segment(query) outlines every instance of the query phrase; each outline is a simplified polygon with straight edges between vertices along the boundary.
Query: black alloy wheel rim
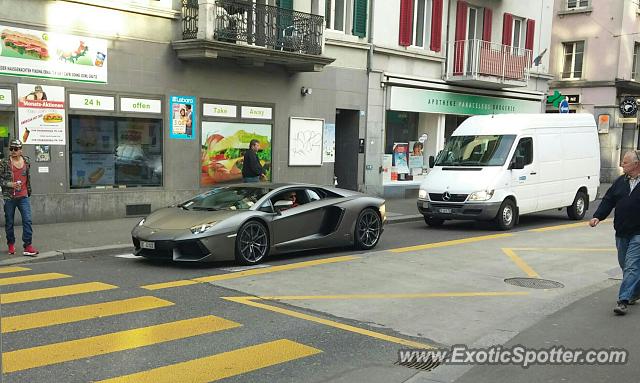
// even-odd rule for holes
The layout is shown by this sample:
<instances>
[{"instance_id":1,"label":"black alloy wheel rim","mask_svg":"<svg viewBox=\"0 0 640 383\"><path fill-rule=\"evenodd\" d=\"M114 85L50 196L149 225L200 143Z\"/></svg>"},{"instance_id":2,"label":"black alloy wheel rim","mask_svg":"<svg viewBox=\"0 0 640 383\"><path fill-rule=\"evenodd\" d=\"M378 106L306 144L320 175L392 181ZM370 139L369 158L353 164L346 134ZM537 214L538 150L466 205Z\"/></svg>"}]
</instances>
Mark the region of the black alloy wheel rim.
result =
<instances>
[{"instance_id":1,"label":"black alloy wheel rim","mask_svg":"<svg viewBox=\"0 0 640 383\"><path fill-rule=\"evenodd\" d=\"M262 225L255 223L251 223L245 227L240 236L240 253L245 260L249 262L257 262L265 256L267 251L268 243L267 235Z\"/></svg>"},{"instance_id":2,"label":"black alloy wheel rim","mask_svg":"<svg viewBox=\"0 0 640 383\"><path fill-rule=\"evenodd\" d=\"M371 247L375 245L379 238L380 234L381 224L380 219L376 213L372 211L366 211L360 218L358 225L358 238L360 242L367 247Z\"/></svg>"}]
</instances>

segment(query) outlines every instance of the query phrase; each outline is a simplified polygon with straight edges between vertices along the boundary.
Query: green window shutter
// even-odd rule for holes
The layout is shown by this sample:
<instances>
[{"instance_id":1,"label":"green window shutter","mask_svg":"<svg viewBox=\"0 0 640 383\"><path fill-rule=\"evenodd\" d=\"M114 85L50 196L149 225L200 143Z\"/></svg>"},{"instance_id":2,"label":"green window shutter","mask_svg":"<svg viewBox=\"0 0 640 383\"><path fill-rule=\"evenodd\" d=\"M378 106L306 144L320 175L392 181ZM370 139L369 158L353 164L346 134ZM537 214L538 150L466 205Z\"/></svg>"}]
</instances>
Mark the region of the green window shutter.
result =
<instances>
[{"instance_id":1,"label":"green window shutter","mask_svg":"<svg viewBox=\"0 0 640 383\"><path fill-rule=\"evenodd\" d=\"M367 0L354 0L353 15L353 25L352 34L359 37L366 37L367 23Z\"/></svg>"},{"instance_id":2,"label":"green window shutter","mask_svg":"<svg viewBox=\"0 0 640 383\"><path fill-rule=\"evenodd\" d=\"M291 28L293 24L293 0L277 0L277 6L282 9L278 13L277 19L278 31L278 36L291 36L292 32Z\"/></svg>"},{"instance_id":3,"label":"green window shutter","mask_svg":"<svg viewBox=\"0 0 640 383\"><path fill-rule=\"evenodd\" d=\"M293 10L293 0L279 0L279 7L282 8L290 10Z\"/></svg>"}]
</instances>

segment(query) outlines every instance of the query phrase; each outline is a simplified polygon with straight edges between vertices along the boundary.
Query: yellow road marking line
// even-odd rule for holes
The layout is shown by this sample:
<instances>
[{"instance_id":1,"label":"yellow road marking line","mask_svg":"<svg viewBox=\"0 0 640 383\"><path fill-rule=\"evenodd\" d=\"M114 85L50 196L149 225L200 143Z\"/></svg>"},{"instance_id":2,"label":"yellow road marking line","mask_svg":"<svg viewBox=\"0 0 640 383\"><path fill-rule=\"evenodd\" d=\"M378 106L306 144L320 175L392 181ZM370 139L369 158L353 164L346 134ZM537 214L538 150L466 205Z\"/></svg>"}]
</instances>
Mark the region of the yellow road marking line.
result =
<instances>
[{"instance_id":1,"label":"yellow road marking line","mask_svg":"<svg viewBox=\"0 0 640 383\"><path fill-rule=\"evenodd\" d=\"M1 267L0 270L0 274L10 273L26 271L30 271L32 269L21 267Z\"/></svg>"},{"instance_id":2,"label":"yellow road marking line","mask_svg":"<svg viewBox=\"0 0 640 383\"><path fill-rule=\"evenodd\" d=\"M530 277L535 278L540 278L540 275L536 272L521 258L512 250L514 249L506 248L501 249L514 263Z\"/></svg>"},{"instance_id":3,"label":"yellow road marking line","mask_svg":"<svg viewBox=\"0 0 640 383\"><path fill-rule=\"evenodd\" d=\"M512 250L517 251L557 251L578 252L612 252L618 251L614 248L511 248Z\"/></svg>"},{"instance_id":4,"label":"yellow road marking line","mask_svg":"<svg viewBox=\"0 0 640 383\"><path fill-rule=\"evenodd\" d=\"M561 230L578 227L582 227L583 226L588 227L588 222L586 221L582 221L576 223L559 225L555 226L551 226L533 229L528 230L526 231L533 232L544 232L557 230Z\"/></svg>"},{"instance_id":5,"label":"yellow road marking line","mask_svg":"<svg viewBox=\"0 0 640 383\"><path fill-rule=\"evenodd\" d=\"M207 316L183 320L91 337L2 353L2 365L5 373L9 373L39 367L132 349L224 330L242 326L238 323L214 316Z\"/></svg>"},{"instance_id":6,"label":"yellow road marking line","mask_svg":"<svg viewBox=\"0 0 640 383\"><path fill-rule=\"evenodd\" d=\"M79 306L62 309L39 312L2 318L1 323L2 333L7 333L61 324L77 322L79 321L123 314L165 307L175 304L165 300L150 296L143 296L134 298L89 305Z\"/></svg>"},{"instance_id":7,"label":"yellow road marking line","mask_svg":"<svg viewBox=\"0 0 640 383\"><path fill-rule=\"evenodd\" d=\"M253 371L274 365L318 354L322 352L318 349L285 339L260 344L189 361L101 381L96 383L172 383L177 381L195 383L207 383Z\"/></svg>"},{"instance_id":8,"label":"yellow road marking line","mask_svg":"<svg viewBox=\"0 0 640 383\"><path fill-rule=\"evenodd\" d=\"M143 288L149 290L156 290L173 287L191 285L197 283L207 283L258 275L282 271L299 269L309 267L320 265L349 261L362 258L358 256L341 256L339 257L335 257L317 260L300 262L289 264L256 269L252 269L243 271L196 278L189 280L181 280L141 286Z\"/></svg>"},{"instance_id":9,"label":"yellow road marking line","mask_svg":"<svg viewBox=\"0 0 640 383\"><path fill-rule=\"evenodd\" d=\"M413 341L403 339L368 330L345 324L334 321L321 318L274 306L268 305L263 303L255 302L255 300L260 298L248 297L223 297L223 299L274 312L309 321L367 336L386 341L411 347L420 348L433 348L434 346Z\"/></svg>"},{"instance_id":10,"label":"yellow road marking line","mask_svg":"<svg viewBox=\"0 0 640 383\"><path fill-rule=\"evenodd\" d=\"M108 290L117 288L117 286L107 284L99 282L91 282L87 283L39 289L6 293L0 294L0 302L3 304L21 302L49 298L73 295Z\"/></svg>"},{"instance_id":11,"label":"yellow road marking line","mask_svg":"<svg viewBox=\"0 0 640 383\"><path fill-rule=\"evenodd\" d=\"M437 248L451 246L489 240L512 237L515 234L492 234L494 235L479 236L467 238L448 241L432 243L420 245L398 248L388 250L394 253L398 253L414 251L421 250Z\"/></svg>"},{"instance_id":12,"label":"yellow road marking line","mask_svg":"<svg viewBox=\"0 0 640 383\"><path fill-rule=\"evenodd\" d=\"M425 293L403 294L349 294L327 295L299 296L260 296L259 299L270 300L338 300L361 299L408 299L431 298L456 297L481 297L504 296L511 296L528 295L530 292L454 292L452 293Z\"/></svg>"},{"instance_id":13,"label":"yellow road marking line","mask_svg":"<svg viewBox=\"0 0 640 383\"><path fill-rule=\"evenodd\" d=\"M5 286L10 285L27 283L44 281L60 279L65 278L69 278L72 276L58 273L44 273L42 274L37 274L21 276L4 278L0 278L0 286Z\"/></svg>"}]
</instances>

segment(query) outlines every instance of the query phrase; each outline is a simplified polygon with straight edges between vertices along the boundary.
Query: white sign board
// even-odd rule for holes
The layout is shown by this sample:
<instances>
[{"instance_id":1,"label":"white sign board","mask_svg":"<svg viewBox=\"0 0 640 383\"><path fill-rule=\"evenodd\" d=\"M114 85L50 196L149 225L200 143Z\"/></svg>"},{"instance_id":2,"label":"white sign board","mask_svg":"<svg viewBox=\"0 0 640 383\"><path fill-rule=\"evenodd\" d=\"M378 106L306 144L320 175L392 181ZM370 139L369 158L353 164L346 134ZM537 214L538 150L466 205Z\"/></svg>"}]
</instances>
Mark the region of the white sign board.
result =
<instances>
[{"instance_id":1,"label":"white sign board","mask_svg":"<svg viewBox=\"0 0 640 383\"><path fill-rule=\"evenodd\" d=\"M217 104L212 104L205 103L203 106L203 116L220 117L226 117L233 118L237 117L237 106L233 105Z\"/></svg>"},{"instance_id":2,"label":"white sign board","mask_svg":"<svg viewBox=\"0 0 640 383\"><path fill-rule=\"evenodd\" d=\"M297 118L293 117L290 119L289 142L289 166L318 166L322 165L322 152L323 136L324 120L320 119Z\"/></svg>"},{"instance_id":3,"label":"white sign board","mask_svg":"<svg viewBox=\"0 0 640 383\"><path fill-rule=\"evenodd\" d=\"M12 105L12 94L11 89L0 89L0 105Z\"/></svg>"},{"instance_id":4,"label":"white sign board","mask_svg":"<svg viewBox=\"0 0 640 383\"><path fill-rule=\"evenodd\" d=\"M66 145L65 112L65 94L64 87L27 84L18 84L18 100L19 138L25 144L58 145Z\"/></svg>"},{"instance_id":5,"label":"white sign board","mask_svg":"<svg viewBox=\"0 0 640 383\"><path fill-rule=\"evenodd\" d=\"M120 108L122 112L149 113L153 113L157 114L161 113L161 101L158 99L150 99L128 98L124 97L120 99Z\"/></svg>"},{"instance_id":6,"label":"white sign board","mask_svg":"<svg viewBox=\"0 0 640 383\"><path fill-rule=\"evenodd\" d=\"M241 117L249 119L268 119L268 120L272 119L272 108L260 107L242 106L241 111Z\"/></svg>"},{"instance_id":7,"label":"white sign board","mask_svg":"<svg viewBox=\"0 0 640 383\"><path fill-rule=\"evenodd\" d=\"M79 94L69 94L69 107L73 109L79 109L98 110L111 111L115 110L115 98L107 96L102 96Z\"/></svg>"}]
</instances>

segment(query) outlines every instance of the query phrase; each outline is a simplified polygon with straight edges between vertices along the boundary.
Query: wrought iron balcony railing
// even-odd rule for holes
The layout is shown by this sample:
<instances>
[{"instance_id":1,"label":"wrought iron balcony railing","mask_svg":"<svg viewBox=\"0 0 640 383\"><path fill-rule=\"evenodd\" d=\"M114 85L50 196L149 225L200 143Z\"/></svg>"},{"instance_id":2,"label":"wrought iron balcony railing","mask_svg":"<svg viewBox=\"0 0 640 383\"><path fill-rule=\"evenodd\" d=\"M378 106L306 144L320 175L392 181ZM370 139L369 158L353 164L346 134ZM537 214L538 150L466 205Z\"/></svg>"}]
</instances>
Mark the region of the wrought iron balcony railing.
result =
<instances>
[{"instance_id":1,"label":"wrought iron balcony railing","mask_svg":"<svg viewBox=\"0 0 640 383\"><path fill-rule=\"evenodd\" d=\"M322 51L324 24L324 17L267 5L258 4L245 0L216 0L213 12L213 39L221 42L245 44L272 49L314 55L320 55ZM199 29L207 26L198 25L198 0L183 0L183 36L184 40L197 38Z\"/></svg>"}]
</instances>

